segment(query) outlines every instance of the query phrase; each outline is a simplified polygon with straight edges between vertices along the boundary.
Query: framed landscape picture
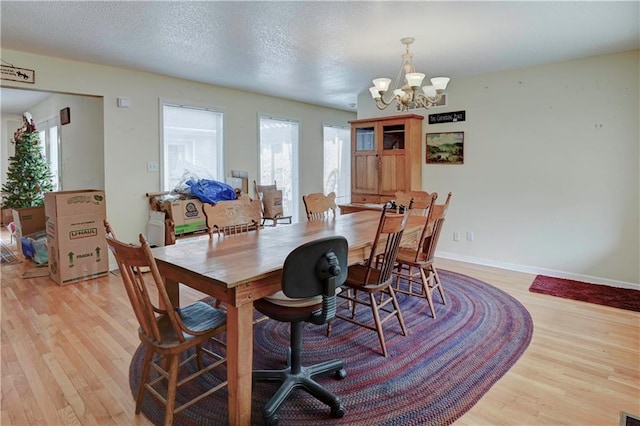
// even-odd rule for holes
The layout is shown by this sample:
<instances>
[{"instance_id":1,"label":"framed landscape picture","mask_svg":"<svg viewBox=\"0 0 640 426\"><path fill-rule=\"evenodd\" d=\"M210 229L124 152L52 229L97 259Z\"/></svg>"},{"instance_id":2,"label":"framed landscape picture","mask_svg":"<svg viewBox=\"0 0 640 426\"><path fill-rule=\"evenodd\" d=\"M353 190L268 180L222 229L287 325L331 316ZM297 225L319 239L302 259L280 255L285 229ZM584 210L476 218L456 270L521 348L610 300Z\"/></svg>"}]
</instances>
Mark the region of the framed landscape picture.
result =
<instances>
[{"instance_id":1,"label":"framed landscape picture","mask_svg":"<svg viewBox=\"0 0 640 426\"><path fill-rule=\"evenodd\" d=\"M464 132L445 132L441 133L426 133L426 164L463 164L464 156Z\"/></svg>"}]
</instances>

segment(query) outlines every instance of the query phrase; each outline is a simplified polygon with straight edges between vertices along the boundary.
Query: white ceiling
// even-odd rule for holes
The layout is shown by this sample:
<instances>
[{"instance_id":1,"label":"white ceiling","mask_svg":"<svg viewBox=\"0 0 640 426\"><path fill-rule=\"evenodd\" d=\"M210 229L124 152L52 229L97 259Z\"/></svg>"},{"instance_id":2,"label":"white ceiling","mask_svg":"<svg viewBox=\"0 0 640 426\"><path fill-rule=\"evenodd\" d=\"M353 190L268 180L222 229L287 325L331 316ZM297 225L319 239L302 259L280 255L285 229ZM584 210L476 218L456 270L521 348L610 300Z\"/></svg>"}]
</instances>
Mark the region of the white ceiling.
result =
<instances>
[{"instance_id":1,"label":"white ceiling","mask_svg":"<svg viewBox=\"0 0 640 426\"><path fill-rule=\"evenodd\" d=\"M11 49L87 62L141 70L354 111L358 93L366 91L375 77L396 77L404 48L399 41L402 37L416 37L412 49L416 69L430 77L445 75L454 79L478 74L640 48L640 2L589 1L567 2L519 1L475 2L453 1L363 1L230 2L218 1L13 1L1 0L1 49ZM6 107L3 88L2 108ZM29 64L12 64L24 68Z\"/></svg>"},{"instance_id":2,"label":"white ceiling","mask_svg":"<svg viewBox=\"0 0 640 426\"><path fill-rule=\"evenodd\" d=\"M3 114L21 114L36 105L45 100L50 94L45 92L14 89L6 88L2 88L0 94L1 110Z\"/></svg>"}]
</instances>

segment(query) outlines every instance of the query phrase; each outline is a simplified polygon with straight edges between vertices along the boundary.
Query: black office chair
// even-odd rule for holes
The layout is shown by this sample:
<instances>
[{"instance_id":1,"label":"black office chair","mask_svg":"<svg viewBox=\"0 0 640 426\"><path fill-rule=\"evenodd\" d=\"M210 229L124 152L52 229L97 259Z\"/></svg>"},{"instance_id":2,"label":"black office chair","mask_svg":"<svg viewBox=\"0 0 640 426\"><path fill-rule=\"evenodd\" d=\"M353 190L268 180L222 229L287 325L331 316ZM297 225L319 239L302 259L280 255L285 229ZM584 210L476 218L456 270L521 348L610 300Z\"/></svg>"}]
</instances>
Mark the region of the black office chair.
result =
<instances>
[{"instance_id":1,"label":"black office chair","mask_svg":"<svg viewBox=\"0 0 640 426\"><path fill-rule=\"evenodd\" d=\"M277 411L295 388L301 388L330 407L332 417L339 418L344 416L345 410L339 398L312 379L312 376L332 371L337 379L343 379L346 375L342 360L333 360L306 367L301 365L302 353L302 339L303 321L319 325L325 324L334 318L336 310L336 288L343 284L347 276L347 261L348 245L345 237L335 236L316 240L305 244L293 250L285 260L282 277L282 291L254 302L255 309L276 321L292 323L287 368L280 370L259 370L253 372L253 379L258 382L277 381L283 383L262 410L266 425L274 425L278 423Z\"/></svg>"}]
</instances>

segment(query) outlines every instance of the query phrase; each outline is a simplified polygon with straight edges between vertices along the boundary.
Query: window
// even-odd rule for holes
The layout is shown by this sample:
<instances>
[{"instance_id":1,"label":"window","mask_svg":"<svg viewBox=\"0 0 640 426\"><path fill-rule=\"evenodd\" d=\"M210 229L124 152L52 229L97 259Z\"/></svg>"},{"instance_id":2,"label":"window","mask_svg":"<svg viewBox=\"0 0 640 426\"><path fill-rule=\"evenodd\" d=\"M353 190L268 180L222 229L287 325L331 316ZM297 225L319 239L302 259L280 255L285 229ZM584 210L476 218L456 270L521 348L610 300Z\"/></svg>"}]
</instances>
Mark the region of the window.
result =
<instances>
[{"instance_id":1,"label":"window","mask_svg":"<svg viewBox=\"0 0 640 426\"><path fill-rule=\"evenodd\" d=\"M350 130L345 127L323 125L324 145L324 151L323 155L324 161L324 193L336 192L336 204L349 204L351 200L351 178L350 174L351 170L350 157Z\"/></svg>"},{"instance_id":2,"label":"window","mask_svg":"<svg viewBox=\"0 0 640 426\"><path fill-rule=\"evenodd\" d=\"M40 143L45 157L49 163L49 167L53 177L52 181L53 185L53 191L57 191L62 190L62 185L60 173L59 137L58 136L58 120L57 115L47 120L42 121L36 124L36 129L38 129Z\"/></svg>"},{"instance_id":3,"label":"window","mask_svg":"<svg viewBox=\"0 0 640 426\"><path fill-rule=\"evenodd\" d=\"M293 221L298 221L298 143L298 123L293 121L260 116L259 121L260 167L259 183L267 185L276 182L277 188L283 191L283 210L285 216L292 215Z\"/></svg>"},{"instance_id":4,"label":"window","mask_svg":"<svg viewBox=\"0 0 640 426\"><path fill-rule=\"evenodd\" d=\"M162 165L162 190L167 191L172 190L190 178L224 181L223 148L223 116L222 112L210 109L162 103L162 128L163 126L161 159Z\"/></svg>"}]
</instances>

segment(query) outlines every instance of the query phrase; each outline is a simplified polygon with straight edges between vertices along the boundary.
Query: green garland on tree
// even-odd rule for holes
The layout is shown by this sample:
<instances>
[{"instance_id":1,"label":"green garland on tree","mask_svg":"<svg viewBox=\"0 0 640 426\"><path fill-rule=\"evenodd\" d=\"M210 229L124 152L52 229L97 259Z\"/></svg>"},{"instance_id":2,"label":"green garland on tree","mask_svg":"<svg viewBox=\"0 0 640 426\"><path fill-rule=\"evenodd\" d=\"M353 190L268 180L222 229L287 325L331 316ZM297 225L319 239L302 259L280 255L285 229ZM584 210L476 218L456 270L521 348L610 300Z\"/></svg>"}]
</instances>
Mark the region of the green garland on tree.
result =
<instances>
[{"instance_id":1,"label":"green garland on tree","mask_svg":"<svg viewBox=\"0 0 640 426\"><path fill-rule=\"evenodd\" d=\"M53 177L41 146L38 133L29 114L24 116L25 126L14 133L15 155L9 158L9 164L5 183L2 187L3 197L3 208L17 208L36 207L44 204L44 194L53 190Z\"/></svg>"}]
</instances>

